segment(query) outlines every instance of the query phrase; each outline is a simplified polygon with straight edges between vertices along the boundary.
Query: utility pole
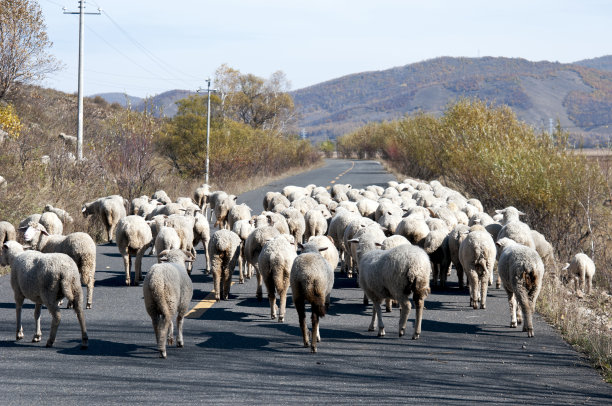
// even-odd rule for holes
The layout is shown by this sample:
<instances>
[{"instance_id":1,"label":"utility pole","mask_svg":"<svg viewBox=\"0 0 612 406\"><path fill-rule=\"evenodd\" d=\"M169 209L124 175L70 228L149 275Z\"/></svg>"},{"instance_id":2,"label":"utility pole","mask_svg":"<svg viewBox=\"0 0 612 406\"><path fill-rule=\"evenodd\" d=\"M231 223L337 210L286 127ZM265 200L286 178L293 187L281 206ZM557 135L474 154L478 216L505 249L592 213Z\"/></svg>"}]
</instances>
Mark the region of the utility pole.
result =
<instances>
[{"instance_id":1,"label":"utility pole","mask_svg":"<svg viewBox=\"0 0 612 406\"><path fill-rule=\"evenodd\" d=\"M102 10L98 8L98 12L90 12L86 13L84 12L85 6L85 0L79 0L79 12L69 12L64 8L63 14L79 14L79 52L78 75L78 117L77 140L77 160L80 161L83 159L83 86L83 59L84 37L84 15L100 15Z\"/></svg>"},{"instance_id":2,"label":"utility pole","mask_svg":"<svg viewBox=\"0 0 612 406\"><path fill-rule=\"evenodd\" d=\"M206 80L207 84L207 89L206 89L208 96L207 95L208 101L207 99L208 104L207 111L207 122L206 145L206 160L205 179L205 183L208 184L209 182L209 155L210 131L211 109L211 103L210 96L211 92L217 92L217 89L211 89L210 87L211 83L211 79L209 78ZM199 88L197 91L199 93L205 89Z\"/></svg>"}]
</instances>

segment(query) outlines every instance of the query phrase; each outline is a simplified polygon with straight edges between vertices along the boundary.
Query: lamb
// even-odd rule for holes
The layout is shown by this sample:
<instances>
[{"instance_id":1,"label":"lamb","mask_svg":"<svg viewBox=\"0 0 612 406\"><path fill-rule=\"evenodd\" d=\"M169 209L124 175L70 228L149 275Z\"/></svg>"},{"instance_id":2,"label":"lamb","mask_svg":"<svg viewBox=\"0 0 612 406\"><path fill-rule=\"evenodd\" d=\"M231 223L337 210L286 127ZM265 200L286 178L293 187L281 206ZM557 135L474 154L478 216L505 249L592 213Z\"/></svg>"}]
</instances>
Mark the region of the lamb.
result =
<instances>
[{"instance_id":1,"label":"lamb","mask_svg":"<svg viewBox=\"0 0 612 406\"><path fill-rule=\"evenodd\" d=\"M574 292L578 294L578 287L580 284L580 289L587 294L590 293L592 285L592 279L595 273L595 264L585 253L578 253L572 259L570 263L566 263L562 271L566 271L569 277L574 280Z\"/></svg>"},{"instance_id":2,"label":"lamb","mask_svg":"<svg viewBox=\"0 0 612 406\"><path fill-rule=\"evenodd\" d=\"M304 236L304 240L307 241L313 236L318 236L323 235L327 232L328 224L324 214L321 208L317 207L308 211L304 216L305 227Z\"/></svg>"},{"instance_id":3,"label":"lamb","mask_svg":"<svg viewBox=\"0 0 612 406\"><path fill-rule=\"evenodd\" d=\"M247 205L243 203L244 204L237 204L231 207L227 215L227 222L230 230L232 230L235 223L240 220L247 220L251 218L251 213L252 209Z\"/></svg>"},{"instance_id":4,"label":"lamb","mask_svg":"<svg viewBox=\"0 0 612 406\"><path fill-rule=\"evenodd\" d=\"M53 207L52 205L48 204L44 206L44 212L51 212L55 213L62 222L64 224L69 223L73 223L73 219L68 212L59 208Z\"/></svg>"},{"instance_id":5,"label":"lamb","mask_svg":"<svg viewBox=\"0 0 612 406\"><path fill-rule=\"evenodd\" d=\"M170 346L174 342L172 317L176 314L177 334L177 347L183 347L183 325L184 317L188 310L193 293L192 282L185 269L184 263L193 261L191 253L180 250L163 251L162 261L165 263L154 264L147 273L143 286L143 293L146 311L151 318L156 337L158 350L161 358L166 358L166 341Z\"/></svg>"},{"instance_id":6,"label":"lamb","mask_svg":"<svg viewBox=\"0 0 612 406\"><path fill-rule=\"evenodd\" d=\"M298 246L301 250L301 253L312 252L320 252L323 257L330 265L333 271L337 267L339 259L338 251L335 246L332 239L328 236L311 236L307 243L303 244L298 244Z\"/></svg>"},{"instance_id":7,"label":"lamb","mask_svg":"<svg viewBox=\"0 0 612 406\"><path fill-rule=\"evenodd\" d=\"M220 228L228 229L228 214L231 208L235 205L236 197L225 196L227 197L217 199L214 208L214 212L216 220L214 226ZM249 214L250 217L250 211Z\"/></svg>"},{"instance_id":8,"label":"lamb","mask_svg":"<svg viewBox=\"0 0 612 406\"><path fill-rule=\"evenodd\" d=\"M292 291L293 302L298 314L303 339L304 347L310 346L312 354L317 352L317 342L320 341L319 324L319 318L324 317L329 303L329 298L333 287L334 279L334 272L326 260L318 253L307 252L297 256L293 262L290 274L290 284ZM312 338L310 341L305 318L305 302L307 301L311 304L312 320Z\"/></svg>"},{"instance_id":9,"label":"lamb","mask_svg":"<svg viewBox=\"0 0 612 406\"><path fill-rule=\"evenodd\" d=\"M82 213L86 219L89 215L96 217L100 217L107 231L108 242L112 243L117 225L120 219L126 217L126 212L123 200L120 196L115 195L111 196L103 197L91 202L83 204Z\"/></svg>"},{"instance_id":10,"label":"lamb","mask_svg":"<svg viewBox=\"0 0 612 406\"><path fill-rule=\"evenodd\" d=\"M178 215L174 214L166 218L165 223L166 226L174 228L179 236L181 243L180 249L191 252L194 257L197 255L193 245L194 239L194 232L195 218L191 216ZM188 261L186 267L188 274L191 274L193 263Z\"/></svg>"},{"instance_id":11,"label":"lamb","mask_svg":"<svg viewBox=\"0 0 612 406\"><path fill-rule=\"evenodd\" d=\"M302 243L304 237L306 228L305 217L298 209L291 207L283 210L281 213L286 219L289 230L289 233L293 236L296 243Z\"/></svg>"},{"instance_id":12,"label":"lamb","mask_svg":"<svg viewBox=\"0 0 612 406\"><path fill-rule=\"evenodd\" d=\"M161 258L165 255L161 254L165 251L180 249L181 242L179 237L175 229L171 227L162 226L156 236L154 244L157 255L158 263L162 263Z\"/></svg>"},{"instance_id":13,"label":"lamb","mask_svg":"<svg viewBox=\"0 0 612 406\"><path fill-rule=\"evenodd\" d=\"M135 215L130 215L121 219L117 225L116 234L117 247L123 259L125 274L125 282L128 287L131 283L131 256L136 256L134 271L134 278L133 283L136 287L142 279L141 270L142 258L147 248L153 245L155 240L153 240L151 229L142 217Z\"/></svg>"},{"instance_id":14,"label":"lamb","mask_svg":"<svg viewBox=\"0 0 612 406\"><path fill-rule=\"evenodd\" d=\"M229 230L222 229L217 231L213 234L209 244L209 254L211 258L211 263L215 296L216 301L227 300L229 297L232 275L240 253L240 247L241 239L237 234Z\"/></svg>"},{"instance_id":15,"label":"lamb","mask_svg":"<svg viewBox=\"0 0 612 406\"><path fill-rule=\"evenodd\" d=\"M259 270L266 287L270 304L271 319L276 319L278 310L278 321L283 322L285 317L286 301L287 293L289 286L291 268L297 255L295 249L285 236L281 235L265 243L259 256L258 262ZM280 308L276 304L276 292L278 292L280 304Z\"/></svg>"},{"instance_id":16,"label":"lamb","mask_svg":"<svg viewBox=\"0 0 612 406\"><path fill-rule=\"evenodd\" d=\"M195 189L193 199L198 206L203 210L205 209L208 202L208 199L211 193L210 190L210 186L205 183Z\"/></svg>"},{"instance_id":17,"label":"lamb","mask_svg":"<svg viewBox=\"0 0 612 406\"><path fill-rule=\"evenodd\" d=\"M497 252L495 243L489 233L481 226L477 226L479 229L472 229L462 242L459 248L459 258L462 268L466 271L470 293L470 304L474 309L478 309L479 302L481 309L486 309L486 299L489 281L493 272Z\"/></svg>"},{"instance_id":18,"label":"lamb","mask_svg":"<svg viewBox=\"0 0 612 406\"><path fill-rule=\"evenodd\" d=\"M172 203L172 201L165 191L161 190L158 190L153 194L151 198L160 202L163 204L168 204Z\"/></svg>"},{"instance_id":19,"label":"lamb","mask_svg":"<svg viewBox=\"0 0 612 406\"><path fill-rule=\"evenodd\" d=\"M204 253L206 260L206 268L207 272L210 272L210 263L208 251L208 247L210 239L210 226L206 217L206 216L201 213L196 213L194 218L195 220L194 224L193 233L194 237L193 244L194 250L201 241L203 246Z\"/></svg>"},{"instance_id":20,"label":"lamb","mask_svg":"<svg viewBox=\"0 0 612 406\"><path fill-rule=\"evenodd\" d=\"M24 336L21 320L21 312L24 300L29 299L35 303L34 317L36 324L36 332L31 342L39 342L42 337L40 322L41 309L42 305L46 306L53 318L50 333L45 347L52 347L55 341L57 331L60 321L59 301L65 298L72 303L81 328L81 349L88 349L88 338L82 306L82 291L79 280L79 272L75 263L68 255L61 253L42 253L34 251L23 251L23 247L15 241L6 241L3 246L4 255L2 259L1 265L11 265L11 284L14 294L16 310L16 340L21 340Z\"/></svg>"},{"instance_id":21,"label":"lamb","mask_svg":"<svg viewBox=\"0 0 612 406\"><path fill-rule=\"evenodd\" d=\"M42 225L38 223L31 223L24 231L24 240L33 248L44 253L60 253L67 254L76 263L82 284L87 286L87 296L86 309L92 308L96 263L96 246L92 238L87 233L79 232L72 233L65 236L59 235L50 235Z\"/></svg>"},{"instance_id":22,"label":"lamb","mask_svg":"<svg viewBox=\"0 0 612 406\"><path fill-rule=\"evenodd\" d=\"M522 317L519 312L518 316L516 302L518 301L521 310L525 318L523 330L527 332L528 337L534 337L532 316L535 311L536 301L540 291L544 273L544 266L542 261L535 249L519 244L508 238L503 238L497 241L497 245L501 247L502 251L498 264L498 270L503 286L507 293L510 308L511 320L510 327L516 328Z\"/></svg>"},{"instance_id":23,"label":"lamb","mask_svg":"<svg viewBox=\"0 0 612 406\"><path fill-rule=\"evenodd\" d=\"M385 336L384 325L382 318L381 302L385 299L393 299L400 304L399 336L401 337L405 334L406 324L411 307L409 297L411 293L416 307L415 329L412 339L420 338L424 300L430 292L431 263L427 254L420 247L404 244L385 251L376 249L376 239L366 234L359 239L358 257L359 265L359 284L373 304L373 311L369 331L374 331L374 324L378 317L379 337Z\"/></svg>"},{"instance_id":24,"label":"lamb","mask_svg":"<svg viewBox=\"0 0 612 406\"><path fill-rule=\"evenodd\" d=\"M245 253L245 242L250 234L254 229L252 224L252 220L238 220L234 225L232 231L236 233L241 239L240 249L239 264L239 283L242 284L244 283L244 279L246 276L249 280L252 275L252 267L247 263Z\"/></svg>"},{"instance_id":25,"label":"lamb","mask_svg":"<svg viewBox=\"0 0 612 406\"><path fill-rule=\"evenodd\" d=\"M41 216L38 222L43 225L49 234L56 234L60 235L63 234L63 226L62 222L58 216L53 212L44 212Z\"/></svg>"}]
</instances>

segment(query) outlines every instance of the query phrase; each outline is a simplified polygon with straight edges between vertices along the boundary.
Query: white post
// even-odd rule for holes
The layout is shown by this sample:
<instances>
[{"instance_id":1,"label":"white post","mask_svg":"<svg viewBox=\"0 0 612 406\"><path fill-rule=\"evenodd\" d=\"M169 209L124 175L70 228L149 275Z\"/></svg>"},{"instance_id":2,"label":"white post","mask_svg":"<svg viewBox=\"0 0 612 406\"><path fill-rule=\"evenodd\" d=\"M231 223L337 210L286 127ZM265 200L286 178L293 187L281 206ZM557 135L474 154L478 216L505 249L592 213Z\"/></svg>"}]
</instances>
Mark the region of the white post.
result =
<instances>
[{"instance_id":1,"label":"white post","mask_svg":"<svg viewBox=\"0 0 612 406\"><path fill-rule=\"evenodd\" d=\"M79 5L80 9L79 14L79 51L78 74L78 116L77 139L77 158L80 162L83 158L83 59L84 37L84 0L80 0Z\"/></svg>"},{"instance_id":2,"label":"white post","mask_svg":"<svg viewBox=\"0 0 612 406\"><path fill-rule=\"evenodd\" d=\"M209 77L207 80L208 85L207 90L208 97L207 118L207 126L206 149L206 156L205 183L208 184L209 180L209 137L210 131L211 109L211 105L210 96L211 92L210 85L211 81Z\"/></svg>"}]
</instances>

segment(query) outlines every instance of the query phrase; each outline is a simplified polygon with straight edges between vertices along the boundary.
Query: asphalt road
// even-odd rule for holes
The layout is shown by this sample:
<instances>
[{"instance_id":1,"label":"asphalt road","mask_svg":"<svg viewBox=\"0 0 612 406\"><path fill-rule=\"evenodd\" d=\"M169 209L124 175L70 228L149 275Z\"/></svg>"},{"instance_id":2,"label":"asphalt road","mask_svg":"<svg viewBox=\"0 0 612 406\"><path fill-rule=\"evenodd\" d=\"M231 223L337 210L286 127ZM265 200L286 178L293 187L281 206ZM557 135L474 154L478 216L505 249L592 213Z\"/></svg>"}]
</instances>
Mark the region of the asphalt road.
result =
<instances>
[{"instance_id":1,"label":"asphalt road","mask_svg":"<svg viewBox=\"0 0 612 406\"><path fill-rule=\"evenodd\" d=\"M27 302L23 316L25 339L16 343L14 302L8 275L0 278L0 404L190 404L201 403L224 404L382 404L473 404L477 402L496 404L612 404L612 388L537 315L535 319L535 338L530 339L519 329L510 329L506 295L500 290L490 289L487 310L471 310L467 293L458 289L454 273L448 291L434 291L426 300L421 339L411 340L415 310L410 313L406 337L398 338L399 309L384 315L387 336L380 338L368 330L372 307L362 305L362 293L354 281L337 274L329 314L320 323L322 340L315 355L303 347L296 312L289 298L285 324L269 319L269 303L255 300L255 279L232 286L230 300L194 311L184 326L185 348L168 347L168 359L158 358L153 330L142 299L142 287L125 287L121 258L114 244L99 245L93 308L85 312L90 342L88 350L80 350L80 334L76 318L72 310L62 309L62 319L54 348L44 348L50 325L50 315L44 309L42 317L43 341L39 343L30 343L34 330L32 303ZM265 190L281 190L284 184L329 186L331 182L350 183L355 187L384 183L393 178L376 162L332 160L323 167L242 195L237 199L260 211ZM211 277L203 273L204 263L200 254L192 275L194 286L193 307L210 306L204 301L212 289ZM143 264L145 272L154 262L154 257L146 257Z\"/></svg>"}]
</instances>

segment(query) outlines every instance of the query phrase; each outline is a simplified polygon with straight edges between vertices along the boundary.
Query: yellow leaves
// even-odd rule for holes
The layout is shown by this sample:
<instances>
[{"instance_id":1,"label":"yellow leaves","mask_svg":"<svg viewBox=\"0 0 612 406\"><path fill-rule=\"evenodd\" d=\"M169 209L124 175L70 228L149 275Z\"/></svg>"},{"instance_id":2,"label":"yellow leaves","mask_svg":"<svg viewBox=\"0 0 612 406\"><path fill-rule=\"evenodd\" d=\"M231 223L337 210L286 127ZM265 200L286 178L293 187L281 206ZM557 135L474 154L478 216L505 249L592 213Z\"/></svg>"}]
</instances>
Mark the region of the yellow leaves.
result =
<instances>
[{"instance_id":1,"label":"yellow leaves","mask_svg":"<svg viewBox=\"0 0 612 406\"><path fill-rule=\"evenodd\" d=\"M0 129L6 132L10 138L15 139L19 137L22 127L21 122L14 109L12 105L0 105Z\"/></svg>"}]
</instances>

